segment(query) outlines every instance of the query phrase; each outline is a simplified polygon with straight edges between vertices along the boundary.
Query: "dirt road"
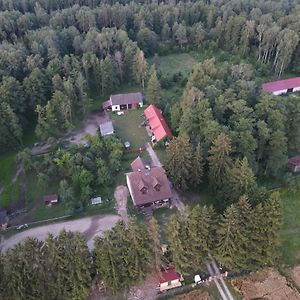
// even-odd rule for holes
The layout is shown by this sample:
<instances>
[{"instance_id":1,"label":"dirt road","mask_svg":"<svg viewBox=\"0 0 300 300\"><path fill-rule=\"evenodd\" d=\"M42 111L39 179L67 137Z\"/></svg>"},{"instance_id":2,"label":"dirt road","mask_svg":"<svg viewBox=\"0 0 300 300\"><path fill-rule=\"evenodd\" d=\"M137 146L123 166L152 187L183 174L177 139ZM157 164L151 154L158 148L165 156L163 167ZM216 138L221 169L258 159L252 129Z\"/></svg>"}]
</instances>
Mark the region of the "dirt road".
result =
<instances>
[{"instance_id":1,"label":"dirt road","mask_svg":"<svg viewBox=\"0 0 300 300\"><path fill-rule=\"evenodd\" d=\"M111 229L121 218L116 215L106 215L104 216L96 216L79 219L75 220L52 224L42 226L26 230L10 237L2 241L0 245L0 250L5 251L13 246L18 243L23 241L28 237L34 237L40 240L45 240L48 234L58 235L62 229L69 231L79 232L83 234L87 242L89 248L93 250L93 240L97 235L101 235L105 231Z\"/></svg>"},{"instance_id":2,"label":"dirt road","mask_svg":"<svg viewBox=\"0 0 300 300\"><path fill-rule=\"evenodd\" d=\"M129 195L129 192L127 187L122 185L117 187L114 193L114 196L117 202L116 207L118 213L122 218L125 224L127 225L129 220L127 209L127 199Z\"/></svg>"},{"instance_id":3,"label":"dirt road","mask_svg":"<svg viewBox=\"0 0 300 300\"><path fill-rule=\"evenodd\" d=\"M158 167L162 167L162 165L157 155L153 149L149 142L145 144L146 148L147 151L152 161L152 165Z\"/></svg>"}]
</instances>

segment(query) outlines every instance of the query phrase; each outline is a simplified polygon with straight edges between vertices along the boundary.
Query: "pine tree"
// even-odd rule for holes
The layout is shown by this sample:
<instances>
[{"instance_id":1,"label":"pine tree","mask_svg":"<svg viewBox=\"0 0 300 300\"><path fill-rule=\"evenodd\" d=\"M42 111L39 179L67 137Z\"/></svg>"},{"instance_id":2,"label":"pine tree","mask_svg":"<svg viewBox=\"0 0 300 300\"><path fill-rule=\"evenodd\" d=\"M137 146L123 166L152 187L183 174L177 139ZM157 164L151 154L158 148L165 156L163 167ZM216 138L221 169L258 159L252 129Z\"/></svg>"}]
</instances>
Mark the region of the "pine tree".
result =
<instances>
[{"instance_id":1,"label":"pine tree","mask_svg":"<svg viewBox=\"0 0 300 300\"><path fill-rule=\"evenodd\" d=\"M182 190L186 190L190 183L192 173L192 165L193 151L192 146L187 136L180 136L177 138L172 140L166 151L167 155L166 165L166 169L175 186Z\"/></svg>"},{"instance_id":2,"label":"pine tree","mask_svg":"<svg viewBox=\"0 0 300 300\"><path fill-rule=\"evenodd\" d=\"M231 167L232 161L230 157L231 151L231 140L226 134L222 133L214 140L209 153L208 161L209 163L209 175L210 185L213 191L215 192L223 189L226 177L226 174L229 168Z\"/></svg>"},{"instance_id":3,"label":"pine tree","mask_svg":"<svg viewBox=\"0 0 300 300\"><path fill-rule=\"evenodd\" d=\"M147 99L149 103L153 103L157 105L160 105L161 103L161 88L160 83L157 77L157 73L156 70L155 65L152 65L150 71L150 77L148 81L146 95L147 95Z\"/></svg>"},{"instance_id":4,"label":"pine tree","mask_svg":"<svg viewBox=\"0 0 300 300\"><path fill-rule=\"evenodd\" d=\"M191 171L192 171L191 177L192 183L194 187L198 187L201 182L202 182L203 172L203 164L202 151L200 143L199 142L197 146L195 149L193 156L193 161L192 159L193 166Z\"/></svg>"},{"instance_id":5,"label":"pine tree","mask_svg":"<svg viewBox=\"0 0 300 300\"><path fill-rule=\"evenodd\" d=\"M159 225L157 221L153 216L149 221L148 226L148 232L151 245L152 249L152 253L154 265L154 267L156 271L160 271L160 269L162 265L162 259L163 255L162 248L160 242L160 232Z\"/></svg>"}]
</instances>

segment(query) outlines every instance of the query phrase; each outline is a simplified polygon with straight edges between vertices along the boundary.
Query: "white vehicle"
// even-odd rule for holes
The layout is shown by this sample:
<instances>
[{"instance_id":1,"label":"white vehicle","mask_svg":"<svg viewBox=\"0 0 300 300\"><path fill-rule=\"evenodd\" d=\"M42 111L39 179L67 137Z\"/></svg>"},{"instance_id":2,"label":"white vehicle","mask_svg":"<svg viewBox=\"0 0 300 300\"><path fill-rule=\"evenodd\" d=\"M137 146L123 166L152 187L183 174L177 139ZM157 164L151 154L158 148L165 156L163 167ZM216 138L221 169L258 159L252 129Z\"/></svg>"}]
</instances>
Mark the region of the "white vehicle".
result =
<instances>
[{"instance_id":1,"label":"white vehicle","mask_svg":"<svg viewBox=\"0 0 300 300\"><path fill-rule=\"evenodd\" d=\"M198 274L194 276L194 281L196 285L199 285L202 281L200 275L199 276Z\"/></svg>"},{"instance_id":2,"label":"white vehicle","mask_svg":"<svg viewBox=\"0 0 300 300\"><path fill-rule=\"evenodd\" d=\"M17 230L19 230L28 228L28 224L24 224L19 226L18 225Z\"/></svg>"},{"instance_id":3,"label":"white vehicle","mask_svg":"<svg viewBox=\"0 0 300 300\"><path fill-rule=\"evenodd\" d=\"M124 111L118 111L117 114L119 116L124 115Z\"/></svg>"}]
</instances>

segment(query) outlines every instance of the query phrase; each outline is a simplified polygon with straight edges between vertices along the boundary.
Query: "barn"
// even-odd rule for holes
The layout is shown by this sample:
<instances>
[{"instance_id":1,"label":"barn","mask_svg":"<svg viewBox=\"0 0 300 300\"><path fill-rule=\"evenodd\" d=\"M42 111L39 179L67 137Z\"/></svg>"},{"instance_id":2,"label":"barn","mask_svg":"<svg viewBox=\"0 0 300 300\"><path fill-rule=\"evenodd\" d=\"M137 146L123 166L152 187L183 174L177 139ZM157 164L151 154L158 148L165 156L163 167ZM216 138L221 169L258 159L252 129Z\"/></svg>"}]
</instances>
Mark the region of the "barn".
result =
<instances>
[{"instance_id":1,"label":"barn","mask_svg":"<svg viewBox=\"0 0 300 300\"><path fill-rule=\"evenodd\" d=\"M300 77L297 77L288 79L284 80L281 80L265 83L261 86L263 91L265 92L272 93L275 95L280 95L293 92L300 91Z\"/></svg>"},{"instance_id":2,"label":"barn","mask_svg":"<svg viewBox=\"0 0 300 300\"><path fill-rule=\"evenodd\" d=\"M120 111L123 110L136 109L138 106L141 107L143 106L143 97L141 93L139 92L135 92L137 93L131 93L121 94L111 95L109 100L105 101L102 106L104 110Z\"/></svg>"},{"instance_id":3,"label":"barn","mask_svg":"<svg viewBox=\"0 0 300 300\"><path fill-rule=\"evenodd\" d=\"M172 138L173 137L172 133L165 120L162 114L162 113L155 105L151 104L145 109L144 114L146 118L146 122L150 129L152 133L152 142L154 143L158 142L166 137Z\"/></svg>"}]
</instances>

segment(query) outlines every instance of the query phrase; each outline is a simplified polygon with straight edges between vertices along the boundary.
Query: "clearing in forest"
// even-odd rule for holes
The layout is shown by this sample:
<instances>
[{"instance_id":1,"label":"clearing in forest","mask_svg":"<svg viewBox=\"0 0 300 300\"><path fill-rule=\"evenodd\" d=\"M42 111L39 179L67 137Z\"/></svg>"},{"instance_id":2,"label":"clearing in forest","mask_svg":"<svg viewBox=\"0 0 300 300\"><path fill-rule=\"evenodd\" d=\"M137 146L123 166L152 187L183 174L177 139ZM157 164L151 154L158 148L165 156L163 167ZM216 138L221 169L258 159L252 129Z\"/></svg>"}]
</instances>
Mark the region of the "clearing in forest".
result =
<instances>
[{"instance_id":1,"label":"clearing in forest","mask_svg":"<svg viewBox=\"0 0 300 300\"><path fill-rule=\"evenodd\" d=\"M164 56L158 56L156 61L154 57L150 62L151 63L157 63L158 69L160 71L164 74L173 75L179 72L186 76L193 69L194 65L198 63L198 62L191 54L187 53L179 53L177 54L172 54Z\"/></svg>"}]
</instances>

